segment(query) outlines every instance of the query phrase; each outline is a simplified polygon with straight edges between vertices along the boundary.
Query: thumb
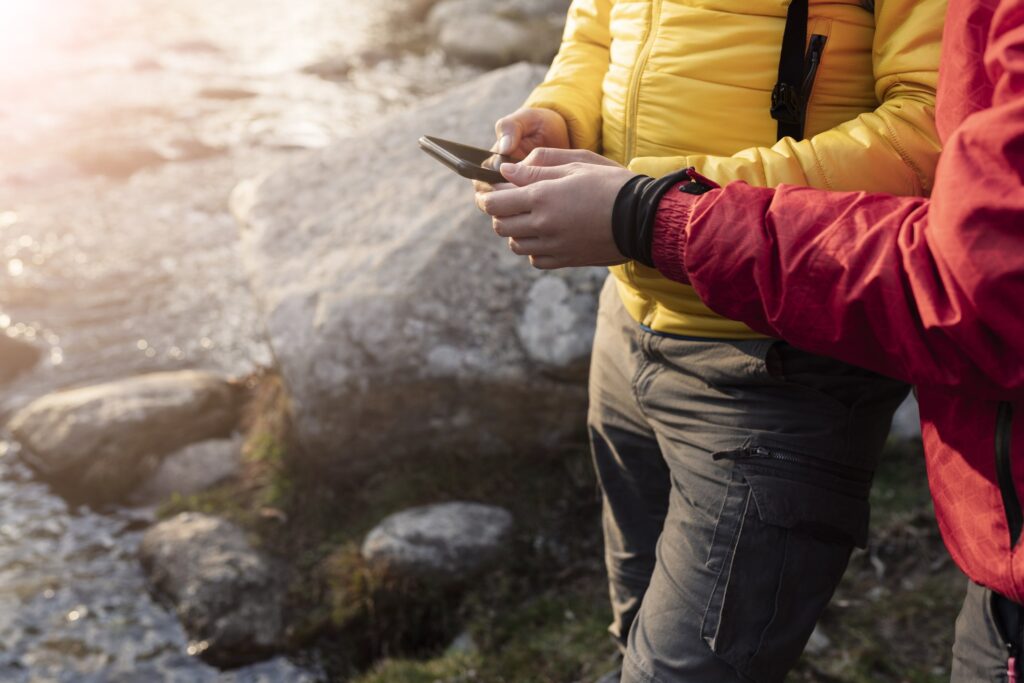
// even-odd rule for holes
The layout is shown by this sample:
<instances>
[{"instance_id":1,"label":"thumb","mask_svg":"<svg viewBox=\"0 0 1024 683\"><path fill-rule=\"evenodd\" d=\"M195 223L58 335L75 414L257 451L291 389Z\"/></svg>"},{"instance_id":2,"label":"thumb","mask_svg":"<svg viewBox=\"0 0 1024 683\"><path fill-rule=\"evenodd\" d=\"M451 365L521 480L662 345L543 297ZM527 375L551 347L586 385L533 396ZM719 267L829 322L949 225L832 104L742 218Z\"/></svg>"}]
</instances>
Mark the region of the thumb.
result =
<instances>
[{"instance_id":1,"label":"thumb","mask_svg":"<svg viewBox=\"0 0 1024 683\"><path fill-rule=\"evenodd\" d=\"M498 120L495 125L495 130L498 141L495 151L499 154L504 155L508 155L519 146L523 133L522 123L515 116L507 116Z\"/></svg>"},{"instance_id":2,"label":"thumb","mask_svg":"<svg viewBox=\"0 0 1024 683\"><path fill-rule=\"evenodd\" d=\"M503 163L500 168L501 174L508 180L518 186L526 186L537 182L562 178L571 174L573 168L569 165L553 166L532 166L521 163Z\"/></svg>"}]
</instances>

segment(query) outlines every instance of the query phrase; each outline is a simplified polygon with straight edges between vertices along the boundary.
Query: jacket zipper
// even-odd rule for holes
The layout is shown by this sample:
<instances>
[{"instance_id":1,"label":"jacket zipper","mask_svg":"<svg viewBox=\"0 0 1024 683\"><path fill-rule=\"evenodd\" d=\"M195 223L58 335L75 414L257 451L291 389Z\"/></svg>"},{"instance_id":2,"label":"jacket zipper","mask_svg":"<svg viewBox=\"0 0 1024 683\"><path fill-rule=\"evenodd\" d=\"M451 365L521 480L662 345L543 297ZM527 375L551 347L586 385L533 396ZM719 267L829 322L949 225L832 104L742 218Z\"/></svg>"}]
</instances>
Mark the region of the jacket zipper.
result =
<instances>
[{"instance_id":1,"label":"jacket zipper","mask_svg":"<svg viewBox=\"0 0 1024 683\"><path fill-rule=\"evenodd\" d=\"M998 405L995 438L995 451L998 482L1010 534L1011 549L1017 544L1024 526L1024 515L1013 479L1012 466L1010 454L1011 444L1012 405L1004 401Z\"/></svg>"},{"instance_id":2,"label":"jacket zipper","mask_svg":"<svg viewBox=\"0 0 1024 683\"><path fill-rule=\"evenodd\" d=\"M639 99L640 81L654 43L658 30L662 0L652 0L651 15L651 21L639 55L635 63L629 86L629 101L626 113L625 139L623 164L628 165L636 152L636 119Z\"/></svg>"},{"instance_id":3,"label":"jacket zipper","mask_svg":"<svg viewBox=\"0 0 1024 683\"><path fill-rule=\"evenodd\" d=\"M746 449L744 457L751 457L764 458L806 466L864 483L870 483L872 479L872 474L866 471L832 462L818 457L806 455L773 448L771 449L761 446Z\"/></svg>"}]
</instances>

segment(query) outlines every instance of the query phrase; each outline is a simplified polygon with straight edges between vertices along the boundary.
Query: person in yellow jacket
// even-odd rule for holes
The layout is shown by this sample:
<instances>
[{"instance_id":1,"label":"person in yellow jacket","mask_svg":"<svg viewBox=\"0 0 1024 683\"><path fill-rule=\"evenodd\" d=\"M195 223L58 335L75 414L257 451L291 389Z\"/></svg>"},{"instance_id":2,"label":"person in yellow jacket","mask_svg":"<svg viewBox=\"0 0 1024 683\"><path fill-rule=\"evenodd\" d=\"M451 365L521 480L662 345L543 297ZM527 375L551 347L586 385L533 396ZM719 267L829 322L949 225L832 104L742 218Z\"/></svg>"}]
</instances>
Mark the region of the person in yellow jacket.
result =
<instances>
[{"instance_id":1,"label":"person in yellow jacket","mask_svg":"<svg viewBox=\"0 0 1024 683\"><path fill-rule=\"evenodd\" d=\"M907 391L900 383L766 338L707 309L690 287L671 282L636 262L616 263L602 293L591 366L589 428L603 499L603 521L613 620L609 630L624 651L621 681L655 683L779 682L794 665L848 563L852 547L866 543L869 486L893 413ZM722 184L740 178L754 185L798 184L833 190L858 190L910 195L929 193L939 148L933 112L945 0L811 0L801 6L774 0L572 0L562 45L544 81L519 110L497 121L497 150L518 159L541 147L589 149L637 173L657 177L689 166ZM543 245L510 242L512 250L543 260ZM480 207L488 211L488 188L477 188ZM811 249L805 262L792 267L815 268ZM794 79L793 42L799 51Z\"/></svg>"}]
</instances>

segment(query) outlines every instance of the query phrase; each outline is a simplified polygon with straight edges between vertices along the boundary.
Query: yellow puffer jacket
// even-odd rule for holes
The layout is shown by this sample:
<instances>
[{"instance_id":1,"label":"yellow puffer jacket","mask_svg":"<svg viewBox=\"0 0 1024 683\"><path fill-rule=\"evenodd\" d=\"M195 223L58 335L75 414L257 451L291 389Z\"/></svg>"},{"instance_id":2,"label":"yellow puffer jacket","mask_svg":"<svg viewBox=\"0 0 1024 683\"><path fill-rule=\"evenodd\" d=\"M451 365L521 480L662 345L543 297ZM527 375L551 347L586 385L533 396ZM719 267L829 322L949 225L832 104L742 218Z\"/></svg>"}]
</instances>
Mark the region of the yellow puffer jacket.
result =
<instances>
[{"instance_id":1,"label":"yellow puffer jacket","mask_svg":"<svg viewBox=\"0 0 1024 683\"><path fill-rule=\"evenodd\" d=\"M562 45L544 82L531 95L524 106L553 108L567 120L572 146L597 151L637 172L657 177L690 165L719 184L741 179L755 185L797 184L835 190L865 190L909 195L929 193L939 148L933 113L945 0L809 0L808 36L827 36L807 110L804 141L776 140L776 123L770 116L770 95L775 83L788 4L786 0L573 0ZM721 318L704 306L692 289L661 277L656 271L631 261L613 269L625 305L636 320L660 332L703 337L734 338L758 336L743 324Z\"/></svg>"}]
</instances>

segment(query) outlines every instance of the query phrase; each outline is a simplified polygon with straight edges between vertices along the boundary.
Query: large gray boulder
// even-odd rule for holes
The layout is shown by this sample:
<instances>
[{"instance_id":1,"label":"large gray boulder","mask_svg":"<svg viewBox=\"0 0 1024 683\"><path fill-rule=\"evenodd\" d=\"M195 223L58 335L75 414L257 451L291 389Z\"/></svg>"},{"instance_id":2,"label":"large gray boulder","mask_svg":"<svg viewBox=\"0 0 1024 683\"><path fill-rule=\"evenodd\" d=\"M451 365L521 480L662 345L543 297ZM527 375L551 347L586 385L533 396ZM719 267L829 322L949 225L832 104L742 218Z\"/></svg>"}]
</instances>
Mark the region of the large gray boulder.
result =
<instances>
[{"instance_id":1,"label":"large gray boulder","mask_svg":"<svg viewBox=\"0 0 1024 683\"><path fill-rule=\"evenodd\" d=\"M488 68L503 66L521 61L547 64L558 50L569 2L565 0L510 0L498 3L487 0L446 0L434 6L427 17L427 27L447 55L464 62Z\"/></svg>"},{"instance_id":2,"label":"large gray boulder","mask_svg":"<svg viewBox=\"0 0 1024 683\"><path fill-rule=\"evenodd\" d=\"M471 184L416 149L417 135L429 134L487 147L493 140L493 121L518 107L543 74L541 67L519 65L489 74L252 183L238 187L231 202L243 225L243 252L252 285L265 316L268 337L291 395L297 434L310 452L344 471L377 469L390 459L450 450L515 452L548 448L580 430L585 414L585 377L603 269L565 270L544 274L512 254L473 204Z\"/></svg>"},{"instance_id":3,"label":"large gray boulder","mask_svg":"<svg viewBox=\"0 0 1024 683\"><path fill-rule=\"evenodd\" d=\"M190 650L212 663L229 666L259 660L282 646L283 634L283 591L270 561L251 546L240 528L222 519L197 513L182 513L149 529L144 536L140 548L140 559L156 594L175 611L191 641Z\"/></svg>"},{"instance_id":4,"label":"large gray boulder","mask_svg":"<svg viewBox=\"0 0 1024 683\"><path fill-rule=\"evenodd\" d=\"M362 547L362 555L369 564L404 577L429 581L439 584L454 584L462 582L483 570L505 551L513 522L512 514L502 508L475 503L452 502L413 508L396 513L386 518L368 534Z\"/></svg>"},{"instance_id":5,"label":"large gray boulder","mask_svg":"<svg viewBox=\"0 0 1024 683\"><path fill-rule=\"evenodd\" d=\"M23 452L31 465L45 478L82 500L97 502L120 500L144 477L154 470L162 457L194 442L230 435L237 425L241 396L240 389L219 376L194 371L149 374L124 380L58 392L41 397L15 413L7 425L10 431L26 447Z\"/></svg>"}]
</instances>

